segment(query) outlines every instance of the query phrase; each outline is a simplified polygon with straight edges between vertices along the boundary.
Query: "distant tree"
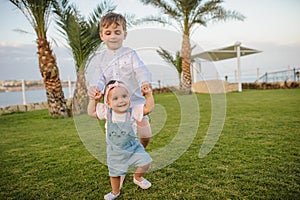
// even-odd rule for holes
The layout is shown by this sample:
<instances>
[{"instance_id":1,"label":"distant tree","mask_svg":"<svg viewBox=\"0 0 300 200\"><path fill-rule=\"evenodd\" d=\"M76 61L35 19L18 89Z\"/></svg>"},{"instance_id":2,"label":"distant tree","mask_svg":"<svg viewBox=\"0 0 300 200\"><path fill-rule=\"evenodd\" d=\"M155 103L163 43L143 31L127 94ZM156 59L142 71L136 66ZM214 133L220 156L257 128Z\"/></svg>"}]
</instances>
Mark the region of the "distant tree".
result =
<instances>
[{"instance_id":1,"label":"distant tree","mask_svg":"<svg viewBox=\"0 0 300 200\"><path fill-rule=\"evenodd\" d=\"M72 104L72 112L78 114L86 112L86 106L88 101L85 72L88 65L88 62L91 56L97 49L102 42L99 36L99 23L101 16L109 12L114 10L116 6L115 6L108 0L104 1L96 7L96 9L92 12L87 20L81 15L74 4L70 4L68 0L62 0L55 4L55 12L57 15L56 22L60 29L59 30L66 40L72 52L75 63L76 72L77 76L75 89Z\"/></svg>"},{"instance_id":2,"label":"distant tree","mask_svg":"<svg viewBox=\"0 0 300 200\"><path fill-rule=\"evenodd\" d=\"M161 47L160 48L157 52L166 62L174 66L176 69L178 73L179 83L180 88L181 87L181 83L182 67L182 57L180 55L180 51L177 51L174 57L170 52L166 50Z\"/></svg>"},{"instance_id":3,"label":"distant tree","mask_svg":"<svg viewBox=\"0 0 300 200\"><path fill-rule=\"evenodd\" d=\"M183 35L181 50L182 62L182 90L187 93L191 93L191 78L190 65L191 55L190 38L192 31L196 28L200 26L207 26L207 23L217 21L232 19L243 20L245 17L237 12L235 11L226 10L220 5L225 1L221 0L210 0L206 1L200 0L140 0L142 3L151 5L157 8L161 11L163 15L155 16L151 16L142 20L142 21L147 22L156 22L164 24L168 24L172 25L173 22L178 25Z\"/></svg>"},{"instance_id":4,"label":"distant tree","mask_svg":"<svg viewBox=\"0 0 300 200\"><path fill-rule=\"evenodd\" d=\"M50 15L52 12L53 5L53 1L49 0L9 0L13 4L22 12L33 28L37 36L37 43L39 64L40 72L42 76L45 86L50 116L68 116L68 111L62 88L61 82L59 76L59 71L54 54L47 39L47 34L48 27L50 20Z\"/></svg>"}]
</instances>

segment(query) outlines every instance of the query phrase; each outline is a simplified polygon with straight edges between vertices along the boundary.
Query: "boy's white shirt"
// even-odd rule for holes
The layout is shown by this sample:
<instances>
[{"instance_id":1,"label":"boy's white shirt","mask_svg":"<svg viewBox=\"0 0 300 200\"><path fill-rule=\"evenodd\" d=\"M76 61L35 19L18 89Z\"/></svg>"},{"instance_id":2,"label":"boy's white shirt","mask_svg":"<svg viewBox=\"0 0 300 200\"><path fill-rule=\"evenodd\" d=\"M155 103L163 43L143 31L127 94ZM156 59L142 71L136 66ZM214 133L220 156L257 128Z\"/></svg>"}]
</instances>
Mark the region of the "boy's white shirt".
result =
<instances>
[{"instance_id":1,"label":"boy's white shirt","mask_svg":"<svg viewBox=\"0 0 300 200\"><path fill-rule=\"evenodd\" d=\"M134 50L128 47L121 47L114 51L110 50L106 48L98 53L94 64L96 65L95 72L93 79L90 86L98 86L102 92L107 82L111 80L118 80L124 82L128 89L131 96L131 106L139 104L144 104L145 100L141 93L140 87L143 82L147 82L151 83L151 74L150 72Z\"/></svg>"}]
</instances>

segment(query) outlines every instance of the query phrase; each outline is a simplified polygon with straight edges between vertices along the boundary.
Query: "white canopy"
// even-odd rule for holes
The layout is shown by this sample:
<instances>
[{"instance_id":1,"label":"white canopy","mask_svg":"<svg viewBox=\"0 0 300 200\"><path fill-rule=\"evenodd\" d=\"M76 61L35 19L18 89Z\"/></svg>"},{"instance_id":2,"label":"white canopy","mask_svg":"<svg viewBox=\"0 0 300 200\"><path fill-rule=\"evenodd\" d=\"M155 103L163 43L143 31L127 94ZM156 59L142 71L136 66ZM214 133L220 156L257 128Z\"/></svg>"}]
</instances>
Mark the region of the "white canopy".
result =
<instances>
[{"instance_id":1,"label":"white canopy","mask_svg":"<svg viewBox=\"0 0 300 200\"><path fill-rule=\"evenodd\" d=\"M197 57L203 59L210 61L216 61L228 59L237 57L238 73L238 91L240 92L242 91L241 80L240 60L240 59L241 58L239 57L262 52L257 50L241 46L241 43L239 42L234 43L236 44L226 47L217 49L204 52L197 54L191 56L192 59Z\"/></svg>"}]
</instances>

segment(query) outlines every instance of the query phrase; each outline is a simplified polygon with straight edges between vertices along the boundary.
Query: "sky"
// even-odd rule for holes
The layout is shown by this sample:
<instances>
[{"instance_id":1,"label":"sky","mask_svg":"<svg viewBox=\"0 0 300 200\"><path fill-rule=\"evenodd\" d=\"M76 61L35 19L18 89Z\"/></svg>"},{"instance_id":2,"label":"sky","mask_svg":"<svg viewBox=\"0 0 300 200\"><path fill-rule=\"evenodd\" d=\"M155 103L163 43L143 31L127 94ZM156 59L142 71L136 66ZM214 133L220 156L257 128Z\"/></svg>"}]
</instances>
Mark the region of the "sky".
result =
<instances>
[{"instance_id":1,"label":"sky","mask_svg":"<svg viewBox=\"0 0 300 200\"><path fill-rule=\"evenodd\" d=\"M222 4L224 8L237 11L243 14L247 18L243 21L237 21L231 20L224 22L210 23L205 27L200 26L193 33L191 37L192 44L196 46L192 54L228 46L232 45L238 41L243 45L263 52L247 56L241 58L242 80L249 80L254 81L256 77L265 74L263 73L296 68L300 68L300 0L253 0L249 1L243 0L226 0ZM39 70L37 56L36 37L31 26L22 13L17 9L7 0L0 0L0 24L1 28L0 35L0 80L24 79L31 80L40 80L41 76ZM167 75L173 77L169 79L176 79L177 77L175 69L166 64L159 58L155 56L155 49L160 46L173 52L180 50L181 42L181 34L175 29L171 27L164 27L153 24L137 27L133 27L128 30L128 36L124 44L137 50L146 64L150 66L154 80L159 80L166 79ZM48 33L48 37L52 45L60 71L61 80L76 79L73 59L69 49L64 46L65 40L58 35L53 22L51 22ZM158 10L150 6L146 6L142 4L137 0L111 0L118 7L114 12L133 14L138 18L148 16L151 14L159 14ZM210 63L209 67L213 66L217 72L206 77L214 76L222 80L224 76L229 76L229 81L234 81L237 68L236 59L227 60ZM99 2L98 0L70 0L76 4L81 13L85 16L89 15ZM202 71L209 73L209 69L205 69L207 63L202 64ZM27 34L15 30L26 30Z\"/></svg>"}]
</instances>

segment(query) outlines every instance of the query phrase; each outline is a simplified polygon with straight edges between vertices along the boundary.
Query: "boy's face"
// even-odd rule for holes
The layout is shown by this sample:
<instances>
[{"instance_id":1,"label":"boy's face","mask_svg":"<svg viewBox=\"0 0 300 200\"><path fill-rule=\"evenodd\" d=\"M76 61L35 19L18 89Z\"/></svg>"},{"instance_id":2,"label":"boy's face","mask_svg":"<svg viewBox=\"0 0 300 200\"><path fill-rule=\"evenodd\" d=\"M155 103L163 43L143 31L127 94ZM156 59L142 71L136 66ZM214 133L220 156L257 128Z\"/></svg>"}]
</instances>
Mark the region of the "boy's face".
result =
<instances>
[{"instance_id":1,"label":"boy's face","mask_svg":"<svg viewBox=\"0 0 300 200\"><path fill-rule=\"evenodd\" d=\"M129 108L130 104L130 97L128 91L123 87L115 87L109 91L107 99L107 104L111 109L117 113L123 113Z\"/></svg>"},{"instance_id":2,"label":"boy's face","mask_svg":"<svg viewBox=\"0 0 300 200\"><path fill-rule=\"evenodd\" d=\"M112 50L116 50L120 48L121 47L123 42L126 38L127 32L124 31L122 26L114 24L111 24L109 27L105 28L103 27L101 32L100 33L100 37L106 45L108 49Z\"/></svg>"}]
</instances>

